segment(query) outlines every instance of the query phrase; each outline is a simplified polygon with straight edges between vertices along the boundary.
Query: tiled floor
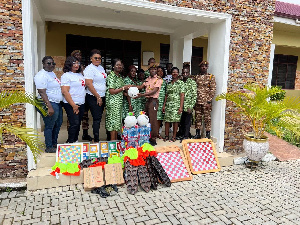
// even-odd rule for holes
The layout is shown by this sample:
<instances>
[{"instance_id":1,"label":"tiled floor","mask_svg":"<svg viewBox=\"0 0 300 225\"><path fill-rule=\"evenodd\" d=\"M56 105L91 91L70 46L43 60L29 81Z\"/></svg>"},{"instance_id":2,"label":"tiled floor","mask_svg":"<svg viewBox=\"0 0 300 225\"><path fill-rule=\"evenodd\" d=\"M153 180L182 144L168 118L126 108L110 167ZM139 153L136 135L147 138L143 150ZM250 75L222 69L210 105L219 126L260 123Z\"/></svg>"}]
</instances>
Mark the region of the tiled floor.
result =
<instances>
[{"instance_id":1,"label":"tiled floor","mask_svg":"<svg viewBox=\"0 0 300 225\"><path fill-rule=\"evenodd\" d=\"M64 111L63 123L59 134L58 141L59 144L62 144L66 142L68 136L67 129L67 117L65 112ZM102 117L102 120L100 126L100 141L106 141L106 137L105 122L105 112ZM158 147L161 146L174 145L181 146L181 144L178 140L174 143L167 142L163 142L163 140L159 139L157 139ZM93 136L92 126L93 120L91 115L89 115L89 135L92 136ZM79 138L78 142L82 142L82 126L80 131ZM193 128L194 126L191 129L191 134L194 135L195 135L195 129ZM162 137L166 136L165 135L164 132L164 128L163 126ZM42 135L43 137L43 132ZM170 135L171 137L171 132Z\"/></svg>"},{"instance_id":2,"label":"tiled floor","mask_svg":"<svg viewBox=\"0 0 300 225\"><path fill-rule=\"evenodd\" d=\"M85 192L81 184L35 191L9 192L0 193L0 224L26 225L24 224L40 225L59 224L64 225L83 224L88 225L99 224L126 225L143 225L158 224L163 225L182 224L186 225L191 224L199 225L204 224L224 225L229 224L261 225L292 224L300 224L300 209L299 205L300 199L300 160L280 162L275 161L264 163L258 168L252 171L242 165L236 165L223 168L220 172L194 175L192 181L188 181L173 183L170 188L160 184L157 190L152 190L147 193L140 190L135 195L127 194L126 185L120 186L118 195L102 198L96 194Z\"/></svg>"}]
</instances>

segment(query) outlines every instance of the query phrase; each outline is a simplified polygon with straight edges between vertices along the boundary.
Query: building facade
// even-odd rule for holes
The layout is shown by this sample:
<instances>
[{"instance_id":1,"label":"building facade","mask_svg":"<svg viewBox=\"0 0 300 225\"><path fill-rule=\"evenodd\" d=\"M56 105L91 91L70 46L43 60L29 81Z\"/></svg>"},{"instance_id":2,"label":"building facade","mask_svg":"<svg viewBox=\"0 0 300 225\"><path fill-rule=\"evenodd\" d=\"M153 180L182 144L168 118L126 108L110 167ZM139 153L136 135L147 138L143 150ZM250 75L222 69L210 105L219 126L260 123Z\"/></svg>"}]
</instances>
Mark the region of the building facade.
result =
<instances>
[{"instance_id":1,"label":"building facade","mask_svg":"<svg viewBox=\"0 0 300 225\"><path fill-rule=\"evenodd\" d=\"M246 82L253 81L263 84L271 84L274 54L282 52L279 42L283 39L273 36L277 46L272 45L273 31L281 34L280 27L274 19L275 0L226 0L222 1L212 0L193 0L187 1L165 0L54 0L3 0L0 4L1 25L0 34L0 82L1 91L8 89L23 89L31 94L36 92L33 81L33 77L41 67L41 60L44 55L52 55L60 62L69 54L72 49L82 48L86 52L93 46L105 51L106 70L110 68L110 60L115 55L122 55L131 64L135 64L143 69L143 58L144 52L153 52L155 59L163 63L168 60L178 67L182 67L182 62L191 62L195 65L200 60L205 59L210 62L209 72L216 76L217 88L217 94L227 91L241 89ZM238 152L242 150L241 145L243 137L242 130L245 125L230 103L220 102L213 102L212 122L212 136L216 138L219 151ZM0 168L2 177L25 176L28 169L34 168L33 160L29 150L13 136L4 135L4 141L0 149ZM35 128L40 128L38 116L32 106L17 105L10 111L1 111L0 122L9 121ZM58 67L57 74L61 73Z\"/></svg>"}]
</instances>

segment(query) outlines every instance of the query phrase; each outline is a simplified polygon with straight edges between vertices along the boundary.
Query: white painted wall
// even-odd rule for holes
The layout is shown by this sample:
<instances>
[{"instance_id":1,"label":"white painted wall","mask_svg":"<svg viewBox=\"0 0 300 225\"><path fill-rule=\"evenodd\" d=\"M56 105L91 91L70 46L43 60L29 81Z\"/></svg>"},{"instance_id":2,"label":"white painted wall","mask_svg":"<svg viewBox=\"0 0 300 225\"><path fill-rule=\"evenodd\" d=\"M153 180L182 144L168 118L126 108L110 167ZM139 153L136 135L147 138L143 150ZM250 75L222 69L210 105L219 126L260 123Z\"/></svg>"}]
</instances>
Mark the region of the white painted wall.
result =
<instances>
[{"instance_id":1,"label":"white painted wall","mask_svg":"<svg viewBox=\"0 0 300 225\"><path fill-rule=\"evenodd\" d=\"M290 3L293 4L300 5L300 0L280 0L280 2Z\"/></svg>"}]
</instances>

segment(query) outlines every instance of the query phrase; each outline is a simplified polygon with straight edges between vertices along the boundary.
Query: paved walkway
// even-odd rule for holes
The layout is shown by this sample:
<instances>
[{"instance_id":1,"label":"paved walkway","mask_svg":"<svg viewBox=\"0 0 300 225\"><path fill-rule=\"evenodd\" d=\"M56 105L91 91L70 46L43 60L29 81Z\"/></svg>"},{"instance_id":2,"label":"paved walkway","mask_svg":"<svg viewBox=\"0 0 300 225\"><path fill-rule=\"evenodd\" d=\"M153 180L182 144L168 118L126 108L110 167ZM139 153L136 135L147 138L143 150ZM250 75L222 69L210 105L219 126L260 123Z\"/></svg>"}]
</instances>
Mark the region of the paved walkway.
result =
<instances>
[{"instance_id":1,"label":"paved walkway","mask_svg":"<svg viewBox=\"0 0 300 225\"><path fill-rule=\"evenodd\" d=\"M276 136L266 133L267 137L269 138L270 152L276 156L280 161L293 160L300 159L300 150L298 147L291 144L282 139L281 139Z\"/></svg>"},{"instance_id":2,"label":"paved walkway","mask_svg":"<svg viewBox=\"0 0 300 225\"><path fill-rule=\"evenodd\" d=\"M0 224L64 224L120 224L124 225L139 224L266 224L300 224L300 160L284 162L274 162L264 163L257 171L251 171L243 166L237 165L224 168L221 172L194 176L193 181L180 182L172 184L171 188L160 186L159 190L147 193L140 191L135 195L128 195L124 185L119 190L119 195L104 199L97 195L84 191L82 185L61 187L33 192L5 192L0 195Z\"/></svg>"}]
</instances>

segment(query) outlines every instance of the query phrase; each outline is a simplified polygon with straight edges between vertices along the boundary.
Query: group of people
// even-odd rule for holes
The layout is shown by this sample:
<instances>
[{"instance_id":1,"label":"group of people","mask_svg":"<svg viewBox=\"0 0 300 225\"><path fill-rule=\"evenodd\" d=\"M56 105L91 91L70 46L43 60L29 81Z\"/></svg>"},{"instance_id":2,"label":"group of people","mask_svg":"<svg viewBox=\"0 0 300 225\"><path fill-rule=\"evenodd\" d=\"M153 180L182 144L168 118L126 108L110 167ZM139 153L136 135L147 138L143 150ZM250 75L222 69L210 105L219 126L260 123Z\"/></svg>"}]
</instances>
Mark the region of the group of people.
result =
<instances>
[{"instance_id":1,"label":"group of people","mask_svg":"<svg viewBox=\"0 0 300 225\"><path fill-rule=\"evenodd\" d=\"M206 135L210 139L210 115L213 96L215 95L216 85L214 76L207 73L208 62L204 61L200 63L200 75L190 76L190 63L184 63L181 75L178 67L173 67L172 63L168 63L166 68L157 65L154 58L150 58L148 62L148 70L139 70L133 65L129 67L129 72L125 77L123 73L124 65L120 59L114 59L112 63L113 70L107 75L101 64L102 59L100 50L95 49L90 52L90 64L85 68L81 63L81 52L75 49L66 60L63 69L64 73L59 80L53 71L56 64L51 56L45 56L42 61L43 69L37 73L34 79L39 95L48 110L48 116L42 116L45 124L44 136L45 135L46 152L55 152L59 133L63 118L63 112L62 107L64 107L68 120L68 136L67 143L77 143L81 122L83 126L83 139L95 142L99 142L100 125L104 109L106 110L105 123L106 132L109 140L116 140L121 129L123 121L129 112L133 112L137 117L141 111L145 111L149 118L151 126L151 133L150 144L156 145L156 139L161 137L160 128L165 121L165 134L164 141L174 142L178 139L190 138L190 130L193 113L193 109L195 109L196 138L201 138L200 130L202 122L202 116L204 116ZM90 111L93 119L93 140L88 134L88 111ZM140 90L138 95L132 99L128 94L129 87L136 87ZM173 129L172 137L169 137L169 127Z\"/></svg>"}]
</instances>

